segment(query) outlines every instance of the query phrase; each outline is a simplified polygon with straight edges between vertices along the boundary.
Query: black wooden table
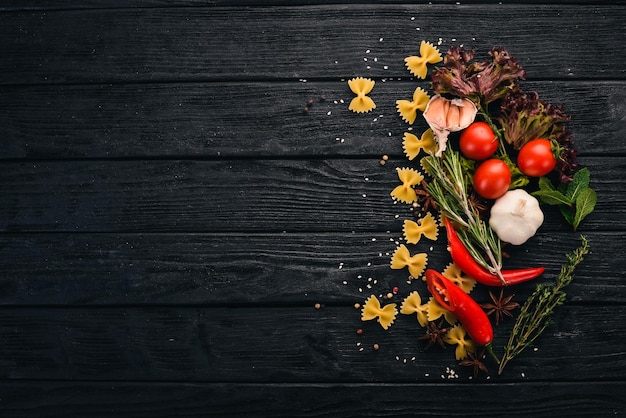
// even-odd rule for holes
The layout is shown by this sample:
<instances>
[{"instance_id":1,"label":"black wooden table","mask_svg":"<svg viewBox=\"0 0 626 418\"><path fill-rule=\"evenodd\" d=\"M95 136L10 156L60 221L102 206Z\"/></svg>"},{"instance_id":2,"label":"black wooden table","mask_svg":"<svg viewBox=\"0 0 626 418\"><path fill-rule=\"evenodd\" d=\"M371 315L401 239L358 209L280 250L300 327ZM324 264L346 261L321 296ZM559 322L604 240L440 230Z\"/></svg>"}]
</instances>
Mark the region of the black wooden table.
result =
<instances>
[{"instance_id":1,"label":"black wooden table","mask_svg":"<svg viewBox=\"0 0 626 418\"><path fill-rule=\"evenodd\" d=\"M2 1L0 15L0 416L124 417L225 416L612 416L626 413L626 286L624 270L626 142L626 7L623 2L481 2L410 2L349 4L322 2L260 2L147 1L63 2L49 0L37 2ZM398 181L395 168L408 165L400 143L407 126L395 112L395 100L428 83L413 79L404 67L403 57L417 53L420 40L430 40L444 51L453 44L485 53L494 45L504 45L528 71L524 86L567 109L580 163L589 169L600 201L576 233L549 207L540 233L509 260L509 266L546 265L545 280L553 279L582 232L592 246L552 324L533 347L511 362L500 377L493 369L476 377L454 359L453 348L425 350L416 321L402 316L387 332L374 322L363 323L354 304L399 287L395 302L422 283L407 283L407 272L389 269L389 260L411 208L394 204L388 194ZM378 108L360 116L347 110L352 95L345 81L356 76L370 77L378 83L371 94ZM443 238L426 246L430 266L443 268L449 261ZM521 302L535 287L531 284L514 289ZM496 331L496 348L503 345L507 334Z\"/></svg>"}]
</instances>

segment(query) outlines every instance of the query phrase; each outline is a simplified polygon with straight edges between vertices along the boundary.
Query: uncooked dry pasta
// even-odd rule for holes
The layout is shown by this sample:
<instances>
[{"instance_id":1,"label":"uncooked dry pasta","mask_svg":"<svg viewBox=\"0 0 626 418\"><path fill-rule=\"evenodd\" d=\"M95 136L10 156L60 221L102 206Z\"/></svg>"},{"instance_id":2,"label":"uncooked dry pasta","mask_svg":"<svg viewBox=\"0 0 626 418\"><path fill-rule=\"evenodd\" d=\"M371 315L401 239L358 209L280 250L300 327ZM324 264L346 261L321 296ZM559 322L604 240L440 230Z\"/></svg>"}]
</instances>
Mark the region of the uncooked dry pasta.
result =
<instances>
[{"instance_id":1,"label":"uncooked dry pasta","mask_svg":"<svg viewBox=\"0 0 626 418\"><path fill-rule=\"evenodd\" d=\"M376 108L375 102L371 98L367 96L372 90L375 84L375 80L367 79L362 77L358 77L347 81L352 92L358 96L352 99L349 105L349 110L358 113L366 113Z\"/></svg>"},{"instance_id":2,"label":"uncooked dry pasta","mask_svg":"<svg viewBox=\"0 0 626 418\"><path fill-rule=\"evenodd\" d=\"M453 263L450 263L442 273L442 275L449 279L464 291L469 294L476 284L476 280L466 275L464 275L460 268Z\"/></svg>"},{"instance_id":3,"label":"uncooked dry pasta","mask_svg":"<svg viewBox=\"0 0 626 418\"><path fill-rule=\"evenodd\" d=\"M437 240L438 234L437 222L430 212L416 222L411 220L404 220L403 229L405 239L408 243L417 244L422 236L434 241Z\"/></svg>"},{"instance_id":4,"label":"uncooked dry pasta","mask_svg":"<svg viewBox=\"0 0 626 418\"><path fill-rule=\"evenodd\" d=\"M421 276L427 265L428 258L426 253L419 253L411 256L410 252L404 244L400 244L396 249L392 255L390 264L392 269L402 269L406 267L413 278L417 278Z\"/></svg>"},{"instance_id":5,"label":"uncooked dry pasta","mask_svg":"<svg viewBox=\"0 0 626 418\"><path fill-rule=\"evenodd\" d=\"M456 317L449 311L443 307L432 297L428 301L427 313L429 321L434 321L438 319L443 316L450 325L454 325L457 321Z\"/></svg>"},{"instance_id":6,"label":"uncooked dry pasta","mask_svg":"<svg viewBox=\"0 0 626 418\"><path fill-rule=\"evenodd\" d=\"M429 128L424 132L420 138L413 134L408 132L405 133L403 139L403 146L404 152L408 159L411 160L415 159L423 149L426 153L433 154L437 149L437 144L432 129Z\"/></svg>"},{"instance_id":7,"label":"uncooked dry pasta","mask_svg":"<svg viewBox=\"0 0 626 418\"><path fill-rule=\"evenodd\" d=\"M417 319L420 325L424 327L428 324L428 317L427 313L428 309L428 304L422 304L420 295L417 291L413 291L405 298L401 306L400 312L406 315L417 314Z\"/></svg>"},{"instance_id":8,"label":"uncooked dry pasta","mask_svg":"<svg viewBox=\"0 0 626 418\"><path fill-rule=\"evenodd\" d=\"M380 301L372 294L365 302L362 311L362 315L361 317L362 321L377 319L380 324L385 330L389 328L394 321L397 314L396 304L394 303L388 304L381 308Z\"/></svg>"},{"instance_id":9,"label":"uncooked dry pasta","mask_svg":"<svg viewBox=\"0 0 626 418\"><path fill-rule=\"evenodd\" d=\"M406 100L396 100L396 107L400 115L404 121L411 125L414 123L417 116L417 110L424 111L430 101L430 97L427 92L420 87L418 87L414 90L412 101Z\"/></svg>"},{"instance_id":10,"label":"uncooked dry pasta","mask_svg":"<svg viewBox=\"0 0 626 418\"><path fill-rule=\"evenodd\" d=\"M427 64L434 64L442 61L443 58L437 47L426 41L421 41L420 48L420 56L410 56L404 59L407 68L412 74L421 79L425 78L427 74Z\"/></svg>"},{"instance_id":11,"label":"uncooked dry pasta","mask_svg":"<svg viewBox=\"0 0 626 418\"><path fill-rule=\"evenodd\" d=\"M391 193L391 196L400 201L406 203L411 203L417 200L417 195L413 187L417 185L425 178L420 172L410 168L399 168L397 171L398 176L402 184L394 188Z\"/></svg>"},{"instance_id":12,"label":"uncooked dry pasta","mask_svg":"<svg viewBox=\"0 0 626 418\"><path fill-rule=\"evenodd\" d=\"M467 357L467 352L476 352L476 347L475 343L470 340L464 328L460 325L456 325L448 332L444 338L445 342L452 345L456 345L455 354L456 360L461 360Z\"/></svg>"}]
</instances>

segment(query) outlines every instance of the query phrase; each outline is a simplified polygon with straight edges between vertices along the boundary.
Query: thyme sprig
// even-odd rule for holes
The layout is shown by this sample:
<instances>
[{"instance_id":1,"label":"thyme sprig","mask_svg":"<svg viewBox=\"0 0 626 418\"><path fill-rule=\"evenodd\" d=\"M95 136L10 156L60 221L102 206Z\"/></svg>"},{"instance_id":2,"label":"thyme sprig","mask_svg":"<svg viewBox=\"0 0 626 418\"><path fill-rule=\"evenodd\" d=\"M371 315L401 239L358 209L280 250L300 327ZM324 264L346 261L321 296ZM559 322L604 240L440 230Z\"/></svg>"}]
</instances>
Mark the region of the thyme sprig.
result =
<instances>
[{"instance_id":1,"label":"thyme sprig","mask_svg":"<svg viewBox=\"0 0 626 418\"><path fill-rule=\"evenodd\" d=\"M567 263L563 265L554 283L543 283L538 285L535 290L523 305L504 349L504 353L499 365L498 374L501 374L506 364L534 342L551 323L554 309L565 301L566 295L564 288L572 282L575 269L583 260L588 251L588 239L581 234L581 244L577 249L566 255Z\"/></svg>"},{"instance_id":2,"label":"thyme sprig","mask_svg":"<svg viewBox=\"0 0 626 418\"><path fill-rule=\"evenodd\" d=\"M476 261L493 273L501 276L502 260L501 242L494 232L480 217L480 213L474 206L468 194L468 186L465 171L458 153L449 148L439 158L431 154L421 159L421 164L433 180L427 184L427 190L448 218L465 228L459 232L459 236Z\"/></svg>"}]
</instances>

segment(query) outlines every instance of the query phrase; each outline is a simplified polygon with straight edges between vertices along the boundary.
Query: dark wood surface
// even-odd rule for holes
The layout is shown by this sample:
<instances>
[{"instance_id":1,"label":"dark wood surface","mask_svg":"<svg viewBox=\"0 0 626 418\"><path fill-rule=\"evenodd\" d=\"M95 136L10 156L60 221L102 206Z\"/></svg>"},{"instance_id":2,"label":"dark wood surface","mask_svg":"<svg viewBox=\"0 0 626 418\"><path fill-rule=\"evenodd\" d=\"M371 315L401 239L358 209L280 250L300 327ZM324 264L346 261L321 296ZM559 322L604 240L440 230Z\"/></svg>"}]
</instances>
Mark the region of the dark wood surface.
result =
<instances>
[{"instance_id":1,"label":"dark wood surface","mask_svg":"<svg viewBox=\"0 0 626 418\"><path fill-rule=\"evenodd\" d=\"M342 416L620 416L626 413L626 276L624 267L626 143L626 7L623 2L485 2L472 4L463 2L299 2L219 1L48 2L1 2L0 8L0 417ZM405 272L389 270L389 258L409 209L392 203L389 193L398 180L394 168L409 165L402 153L401 138L406 126L395 113L395 100L428 83L410 78L402 58L416 53L419 41L442 39L442 49L460 44L484 54L493 45L504 45L528 71L525 87L566 108L581 164L588 167L600 202L578 231L588 237L592 246L552 324L532 348L511 362L500 377L493 369L475 379L455 361L452 348L425 351L416 323L403 316L386 332L374 323L363 323L353 304L397 286L404 295L422 284L407 284ZM507 266L546 265L545 280L553 278L578 239L553 208L546 208L546 223L532 242L512 251ZM374 113L359 116L347 110L350 93L346 80L357 75L377 80L372 96L378 106ZM443 268L450 261L442 239L426 246L430 266ZM496 330L496 348L504 345L509 321ZM531 284L515 288L516 298L522 301L535 287ZM476 297L486 302L486 289L476 289ZM302 111L308 99L317 101L306 114ZM385 166L378 164L383 153L391 157ZM448 367L459 377L448 379Z\"/></svg>"}]
</instances>

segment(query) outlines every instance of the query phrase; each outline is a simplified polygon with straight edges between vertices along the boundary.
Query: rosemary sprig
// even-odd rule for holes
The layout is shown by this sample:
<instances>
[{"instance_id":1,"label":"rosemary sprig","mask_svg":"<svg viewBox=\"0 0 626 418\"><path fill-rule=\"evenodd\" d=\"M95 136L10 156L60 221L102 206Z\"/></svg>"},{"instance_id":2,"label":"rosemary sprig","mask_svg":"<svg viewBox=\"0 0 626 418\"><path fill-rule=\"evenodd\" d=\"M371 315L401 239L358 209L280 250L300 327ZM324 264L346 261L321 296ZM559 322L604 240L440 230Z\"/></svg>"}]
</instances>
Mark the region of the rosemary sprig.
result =
<instances>
[{"instance_id":1,"label":"rosemary sprig","mask_svg":"<svg viewBox=\"0 0 626 418\"><path fill-rule=\"evenodd\" d=\"M424 168L433 179L426 188L440 208L450 219L464 227L465 231L459 231L459 236L477 262L495 274L501 275L502 261L501 242L490 227L480 218L479 213L474 207L467 193L468 188L460 157L458 153L448 148L439 158L432 155L422 158L421 162Z\"/></svg>"},{"instance_id":2,"label":"rosemary sprig","mask_svg":"<svg viewBox=\"0 0 626 418\"><path fill-rule=\"evenodd\" d=\"M501 374L507 363L531 345L551 323L554 309L565 301L566 293L563 289L572 282L575 269L583 260L588 251L588 242L587 237L580 235L581 245L572 252L566 255L567 264L562 265L560 272L554 283L543 283L538 285L535 290L523 305L511 333L499 366L498 374Z\"/></svg>"}]
</instances>

